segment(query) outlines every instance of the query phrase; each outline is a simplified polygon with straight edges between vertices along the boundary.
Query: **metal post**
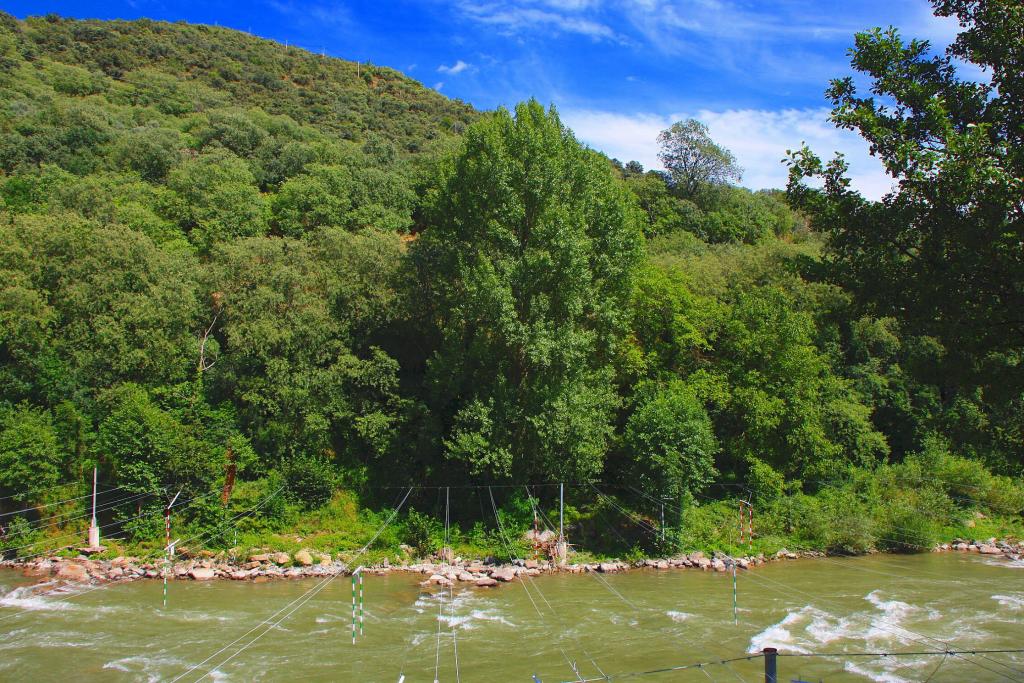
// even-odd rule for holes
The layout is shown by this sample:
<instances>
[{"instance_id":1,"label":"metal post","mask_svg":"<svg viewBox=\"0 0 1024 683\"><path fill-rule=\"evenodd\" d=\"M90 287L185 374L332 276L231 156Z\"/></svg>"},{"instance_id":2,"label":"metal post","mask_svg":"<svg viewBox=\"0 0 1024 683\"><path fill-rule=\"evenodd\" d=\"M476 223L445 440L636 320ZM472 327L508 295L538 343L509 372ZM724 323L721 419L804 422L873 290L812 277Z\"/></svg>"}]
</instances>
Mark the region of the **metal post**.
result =
<instances>
[{"instance_id":1,"label":"metal post","mask_svg":"<svg viewBox=\"0 0 1024 683\"><path fill-rule=\"evenodd\" d=\"M768 647L762 650L764 661L765 683L778 683L777 674L777 649Z\"/></svg>"},{"instance_id":2,"label":"metal post","mask_svg":"<svg viewBox=\"0 0 1024 683\"><path fill-rule=\"evenodd\" d=\"M736 562L732 561L731 563L732 567L733 591L733 601L734 621L734 625L738 625L738 617L737 594L737 585Z\"/></svg>"},{"instance_id":3,"label":"metal post","mask_svg":"<svg viewBox=\"0 0 1024 683\"><path fill-rule=\"evenodd\" d=\"M100 535L96 515L97 481L97 468L94 466L94 477L92 497L92 516L91 523L88 534L89 547L97 550L100 546Z\"/></svg>"},{"instance_id":4,"label":"metal post","mask_svg":"<svg viewBox=\"0 0 1024 683\"><path fill-rule=\"evenodd\" d=\"M565 484L561 482L558 486L558 543L565 543Z\"/></svg>"},{"instance_id":5,"label":"metal post","mask_svg":"<svg viewBox=\"0 0 1024 683\"><path fill-rule=\"evenodd\" d=\"M364 608L363 585L363 574L361 571L359 574L359 635L363 637L364 619Z\"/></svg>"},{"instance_id":6,"label":"metal post","mask_svg":"<svg viewBox=\"0 0 1024 683\"><path fill-rule=\"evenodd\" d=\"M163 608L167 609L168 576L170 569L170 508L165 509L165 561L163 581Z\"/></svg>"},{"instance_id":7,"label":"metal post","mask_svg":"<svg viewBox=\"0 0 1024 683\"><path fill-rule=\"evenodd\" d=\"M356 583L357 579L355 573L353 573L352 578L352 642L354 646L356 643L357 627L356 587Z\"/></svg>"}]
</instances>

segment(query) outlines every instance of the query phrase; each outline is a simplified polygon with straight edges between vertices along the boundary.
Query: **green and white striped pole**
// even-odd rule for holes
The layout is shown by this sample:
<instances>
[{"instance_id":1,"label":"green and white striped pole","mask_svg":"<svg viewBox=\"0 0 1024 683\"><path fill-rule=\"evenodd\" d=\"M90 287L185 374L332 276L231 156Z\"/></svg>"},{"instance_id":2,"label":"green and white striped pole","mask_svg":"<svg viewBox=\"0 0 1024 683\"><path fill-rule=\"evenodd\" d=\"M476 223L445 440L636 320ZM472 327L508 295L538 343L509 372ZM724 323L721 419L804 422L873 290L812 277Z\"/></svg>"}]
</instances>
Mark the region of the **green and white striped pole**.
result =
<instances>
[{"instance_id":1,"label":"green and white striped pole","mask_svg":"<svg viewBox=\"0 0 1024 683\"><path fill-rule=\"evenodd\" d=\"M736 563L734 559L732 562L733 596L734 625L738 625L737 589Z\"/></svg>"},{"instance_id":2,"label":"green and white striped pole","mask_svg":"<svg viewBox=\"0 0 1024 683\"><path fill-rule=\"evenodd\" d=\"M357 578L355 572L352 575L352 644L356 645L356 637L357 633L356 628L356 584Z\"/></svg>"},{"instance_id":3,"label":"green and white striped pole","mask_svg":"<svg viewBox=\"0 0 1024 683\"><path fill-rule=\"evenodd\" d=\"M363 636L364 614L363 582L363 574L360 570L359 575L359 634L361 638Z\"/></svg>"}]
</instances>

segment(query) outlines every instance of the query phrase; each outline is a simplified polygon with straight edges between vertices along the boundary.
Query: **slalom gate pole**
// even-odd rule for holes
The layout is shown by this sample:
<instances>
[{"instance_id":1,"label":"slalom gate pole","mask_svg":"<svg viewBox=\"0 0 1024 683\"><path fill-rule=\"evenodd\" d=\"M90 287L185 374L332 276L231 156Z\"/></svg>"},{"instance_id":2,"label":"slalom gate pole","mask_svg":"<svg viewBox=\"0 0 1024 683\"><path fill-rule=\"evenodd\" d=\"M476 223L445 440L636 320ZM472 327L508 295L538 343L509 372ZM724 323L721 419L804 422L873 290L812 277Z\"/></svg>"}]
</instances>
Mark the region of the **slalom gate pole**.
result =
<instances>
[{"instance_id":1,"label":"slalom gate pole","mask_svg":"<svg viewBox=\"0 0 1024 683\"><path fill-rule=\"evenodd\" d=\"M360 571L358 583L359 585L359 634L361 638L363 636L364 616L363 578L363 572Z\"/></svg>"},{"instance_id":2,"label":"slalom gate pole","mask_svg":"<svg viewBox=\"0 0 1024 683\"><path fill-rule=\"evenodd\" d=\"M738 625L738 617L737 594L737 582L736 563L734 560L732 563L733 597L734 625Z\"/></svg>"},{"instance_id":3,"label":"slalom gate pole","mask_svg":"<svg viewBox=\"0 0 1024 683\"><path fill-rule=\"evenodd\" d=\"M356 644L357 628L356 621L357 617L356 608L356 584L357 578L355 573L353 573L352 577L352 645Z\"/></svg>"}]
</instances>

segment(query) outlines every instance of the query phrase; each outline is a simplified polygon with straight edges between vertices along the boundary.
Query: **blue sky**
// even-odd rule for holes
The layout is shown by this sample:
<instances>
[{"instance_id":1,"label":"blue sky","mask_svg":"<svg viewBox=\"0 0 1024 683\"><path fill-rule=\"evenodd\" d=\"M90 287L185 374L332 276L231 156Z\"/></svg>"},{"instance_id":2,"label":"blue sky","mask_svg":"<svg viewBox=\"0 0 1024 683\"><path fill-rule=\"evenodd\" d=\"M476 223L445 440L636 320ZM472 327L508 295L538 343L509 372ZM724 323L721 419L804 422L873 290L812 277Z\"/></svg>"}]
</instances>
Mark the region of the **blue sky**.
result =
<instances>
[{"instance_id":1,"label":"blue sky","mask_svg":"<svg viewBox=\"0 0 1024 683\"><path fill-rule=\"evenodd\" d=\"M787 149L806 141L824 156L842 150L851 161L855 184L866 194L877 198L889 184L856 135L835 131L826 121L827 103L822 94L830 78L850 73L847 54L855 32L873 26L897 25L906 35L929 39L942 48L955 36L956 23L932 17L927 0L509 0L397 1L289 0L207 1L106 0L102 3L67 0L0 1L0 7L18 17L53 12L74 17L163 19L218 24L339 57L390 66L440 91L486 110L533 96L555 104L581 140L623 160L637 159L649 167L657 167L655 135L676 120L693 116L707 123L716 139L734 152L745 171L743 184L756 188L784 185L786 172L779 162Z\"/></svg>"}]
</instances>

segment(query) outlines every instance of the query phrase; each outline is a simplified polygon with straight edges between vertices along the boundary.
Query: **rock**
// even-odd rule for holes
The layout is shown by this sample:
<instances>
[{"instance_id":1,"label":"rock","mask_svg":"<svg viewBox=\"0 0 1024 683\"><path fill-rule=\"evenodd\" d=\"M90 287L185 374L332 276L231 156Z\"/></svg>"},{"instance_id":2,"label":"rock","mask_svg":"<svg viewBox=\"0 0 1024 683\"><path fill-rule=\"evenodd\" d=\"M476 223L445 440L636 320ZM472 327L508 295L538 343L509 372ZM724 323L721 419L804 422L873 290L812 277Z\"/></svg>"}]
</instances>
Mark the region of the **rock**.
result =
<instances>
[{"instance_id":1,"label":"rock","mask_svg":"<svg viewBox=\"0 0 1024 683\"><path fill-rule=\"evenodd\" d=\"M664 560L663 560L656 562L656 568L664 570L669 568L669 562Z\"/></svg>"},{"instance_id":2,"label":"rock","mask_svg":"<svg viewBox=\"0 0 1024 683\"><path fill-rule=\"evenodd\" d=\"M513 568L509 567L501 567L492 570L490 574L491 578L499 581L510 582L514 580L515 576L515 572Z\"/></svg>"},{"instance_id":3,"label":"rock","mask_svg":"<svg viewBox=\"0 0 1024 683\"><path fill-rule=\"evenodd\" d=\"M474 577L474 575L466 571L460 571L457 575L457 579L461 582L471 582L475 581L477 577Z\"/></svg>"},{"instance_id":4,"label":"rock","mask_svg":"<svg viewBox=\"0 0 1024 683\"><path fill-rule=\"evenodd\" d=\"M1004 554L1002 550L996 546L991 544L983 544L979 547L979 551L981 554L998 555Z\"/></svg>"},{"instance_id":5,"label":"rock","mask_svg":"<svg viewBox=\"0 0 1024 683\"><path fill-rule=\"evenodd\" d=\"M111 579L118 579L123 577L125 573L123 567L117 566L110 569L107 576Z\"/></svg>"},{"instance_id":6,"label":"rock","mask_svg":"<svg viewBox=\"0 0 1024 683\"><path fill-rule=\"evenodd\" d=\"M496 587L499 582L493 578L486 577L475 580L475 585L478 587Z\"/></svg>"},{"instance_id":7,"label":"rock","mask_svg":"<svg viewBox=\"0 0 1024 683\"><path fill-rule=\"evenodd\" d=\"M699 567L702 570L706 570L712 566L712 561L705 557L701 557L696 560L695 565Z\"/></svg>"},{"instance_id":8,"label":"rock","mask_svg":"<svg viewBox=\"0 0 1024 683\"><path fill-rule=\"evenodd\" d=\"M210 580L215 577L215 572L212 568L202 567L196 567L187 573L194 580L201 581Z\"/></svg>"},{"instance_id":9,"label":"rock","mask_svg":"<svg viewBox=\"0 0 1024 683\"><path fill-rule=\"evenodd\" d=\"M250 562L263 563L269 562L271 558L269 554L263 553L250 556Z\"/></svg>"},{"instance_id":10,"label":"rock","mask_svg":"<svg viewBox=\"0 0 1024 683\"><path fill-rule=\"evenodd\" d=\"M539 568L539 563L535 560L526 560L524 566L528 569L535 569Z\"/></svg>"},{"instance_id":11,"label":"rock","mask_svg":"<svg viewBox=\"0 0 1024 683\"><path fill-rule=\"evenodd\" d=\"M598 566L598 571L605 573L610 573L619 571L619 565L612 563L600 563Z\"/></svg>"},{"instance_id":12,"label":"rock","mask_svg":"<svg viewBox=\"0 0 1024 683\"><path fill-rule=\"evenodd\" d=\"M967 543L963 542L960 542L953 545L954 549L958 551L967 551L969 547Z\"/></svg>"},{"instance_id":13,"label":"rock","mask_svg":"<svg viewBox=\"0 0 1024 683\"><path fill-rule=\"evenodd\" d=\"M303 566L313 566L313 557L308 551L303 549L297 552L294 557L296 563Z\"/></svg>"},{"instance_id":14,"label":"rock","mask_svg":"<svg viewBox=\"0 0 1024 683\"><path fill-rule=\"evenodd\" d=\"M272 555L271 558L274 563L278 565L284 565L289 563L291 559L288 553L283 552L279 552Z\"/></svg>"},{"instance_id":15,"label":"rock","mask_svg":"<svg viewBox=\"0 0 1024 683\"><path fill-rule=\"evenodd\" d=\"M65 580L77 582L87 582L90 578L87 570L84 566L77 564L64 564L57 570L57 577Z\"/></svg>"},{"instance_id":16,"label":"rock","mask_svg":"<svg viewBox=\"0 0 1024 683\"><path fill-rule=\"evenodd\" d=\"M445 576L438 574L432 574L430 578L420 584L423 585L430 585L451 586L453 582Z\"/></svg>"},{"instance_id":17,"label":"rock","mask_svg":"<svg viewBox=\"0 0 1024 683\"><path fill-rule=\"evenodd\" d=\"M246 571L235 571L230 574L230 578L233 580L244 580L248 578L250 574Z\"/></svg>"},{"instance_id":18,"label":"rock","mask_svg":"<svg viewBox=\"0 0 1024 683\"><path fill-rule=\"evenodd\" d=\"M719 572L723 572L727 571L728 567L726 566L725 562L720 559L715 558L711 563L711 566L714 571Z\"/></svg>"}]
</instances>

